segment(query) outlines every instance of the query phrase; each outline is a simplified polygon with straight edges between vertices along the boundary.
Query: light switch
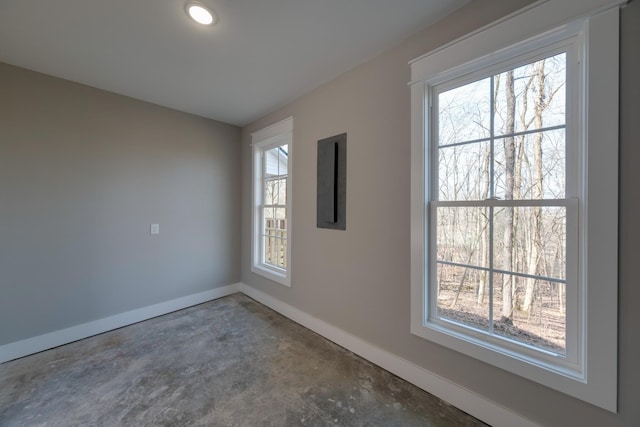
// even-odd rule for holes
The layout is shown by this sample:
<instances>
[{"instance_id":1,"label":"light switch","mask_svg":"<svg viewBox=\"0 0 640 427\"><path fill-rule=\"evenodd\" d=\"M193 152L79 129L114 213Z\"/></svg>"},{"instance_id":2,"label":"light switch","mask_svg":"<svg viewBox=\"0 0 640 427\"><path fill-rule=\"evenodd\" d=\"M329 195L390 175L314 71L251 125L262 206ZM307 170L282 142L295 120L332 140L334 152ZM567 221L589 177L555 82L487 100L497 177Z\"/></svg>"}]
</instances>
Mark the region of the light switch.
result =
<instances>
[{"instance_id":1,"label":"light switch","mask_svg":"<svg viewBox=\"0 0 640 427\"><path fill-rule=\"evenodd\" d=\"M159 233L159 224L151 224L151 228L150 231L151 235L158 235Z\"/></svg>"}]
</instances>

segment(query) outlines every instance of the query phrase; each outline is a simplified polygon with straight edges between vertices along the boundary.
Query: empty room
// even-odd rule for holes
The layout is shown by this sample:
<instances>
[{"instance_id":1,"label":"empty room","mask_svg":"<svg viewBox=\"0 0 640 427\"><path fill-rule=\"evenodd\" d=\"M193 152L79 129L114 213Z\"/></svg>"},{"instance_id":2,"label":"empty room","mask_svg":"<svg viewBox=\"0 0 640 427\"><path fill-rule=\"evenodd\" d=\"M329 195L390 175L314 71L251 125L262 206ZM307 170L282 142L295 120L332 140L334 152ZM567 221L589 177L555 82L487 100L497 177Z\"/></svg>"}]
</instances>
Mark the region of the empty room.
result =
<instances>
[{"instance_id":1,"label":"empty room","mask_svg":"<svg viewBox=\"0 0 640 427\"><path fill-rule=\"evenodd\" d=\"M0 0L0 426L295 426L640 426L640 289L633 264L640 259L640 201L634 182L640 181L640 6L637 0L170 0L158 1Z\"/></svg>"}]
</instances>

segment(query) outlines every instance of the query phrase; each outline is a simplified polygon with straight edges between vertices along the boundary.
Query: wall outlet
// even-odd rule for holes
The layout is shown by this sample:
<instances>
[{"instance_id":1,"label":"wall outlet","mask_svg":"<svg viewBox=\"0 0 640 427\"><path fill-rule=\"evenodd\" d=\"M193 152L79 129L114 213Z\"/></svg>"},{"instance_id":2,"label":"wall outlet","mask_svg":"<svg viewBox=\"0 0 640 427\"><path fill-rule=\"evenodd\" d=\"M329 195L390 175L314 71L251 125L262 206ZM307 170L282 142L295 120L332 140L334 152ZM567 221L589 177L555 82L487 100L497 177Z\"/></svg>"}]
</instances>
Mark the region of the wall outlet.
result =
<instances>
[{"instance_id":1,"label":"wall outlet","mask_svg":"<svg viewBox=\"0 0 640 427\"><path fill-rule=\"evenodd\" d=\"M159 224L151 224L150 230L150 234L153 235L158 235L160 231L159 226Z\"/></svg>"}]
</instances>

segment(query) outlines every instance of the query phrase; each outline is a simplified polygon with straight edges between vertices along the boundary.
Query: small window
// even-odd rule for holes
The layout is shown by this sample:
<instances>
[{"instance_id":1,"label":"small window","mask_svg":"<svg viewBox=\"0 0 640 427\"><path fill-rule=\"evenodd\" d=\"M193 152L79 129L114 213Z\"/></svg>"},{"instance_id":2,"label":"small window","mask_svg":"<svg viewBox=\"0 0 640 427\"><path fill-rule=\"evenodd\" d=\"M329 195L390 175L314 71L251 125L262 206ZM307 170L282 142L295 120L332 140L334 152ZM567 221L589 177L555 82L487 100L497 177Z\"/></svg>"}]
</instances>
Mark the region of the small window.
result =
<instances>
[{"instance_id":1,"label":"small window","mask_svg":"<svg viewBox=\"0 0 640 427\"><path fill-rule=\"evenodd\" d=\"M290 286L290 279L291 248L290 241L291 195L291 182L290 178L291 162L292 118L290 118L252 134L253 154L253 231L252 246L253 252L252 271L278 282Z\"/></svg>"}]
</instances>

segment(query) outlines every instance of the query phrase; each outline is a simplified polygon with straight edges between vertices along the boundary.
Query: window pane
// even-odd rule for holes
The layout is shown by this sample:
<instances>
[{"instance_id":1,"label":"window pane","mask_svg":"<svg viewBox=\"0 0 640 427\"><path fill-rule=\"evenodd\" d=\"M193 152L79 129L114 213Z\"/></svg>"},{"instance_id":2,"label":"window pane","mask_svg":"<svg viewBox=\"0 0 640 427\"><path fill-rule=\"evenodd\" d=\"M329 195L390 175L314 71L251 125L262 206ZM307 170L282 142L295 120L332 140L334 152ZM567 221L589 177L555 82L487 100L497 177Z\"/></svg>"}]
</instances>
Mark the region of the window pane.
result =
<instances>
[{"instance_id":1,"label":"window pane","mask_svg":"<svg viewBox=\"0 0 640 427\"><path fill-rule=\"evenodd\" d=\"M494 77L495 92L495 130L496 136L566 124L566 53L561 54L528 64L500 74Z\"/></svg>"},{"instance_id":2,"label":"window pane","mask_svg":"<svg viewBox=\"0 0 640 427\"><path fill-rule=\"evenodd\" d=\"M502 199L558 199L565 198L566 180L566 153L565 130L560 129L524 135L509 138L497 139L495 143L495 195ZM506 153L510 153L508 161Z\"/></svg>"},{"instance_id":3,"label":"window pane","mask_svg":"<svg viewBox=\"0 0 640 427\"><path fill-rule=\"evenodd\" d=\"M438 207L437 212L437 260L485 267L489 267L489 221L488 208L484 207Z\"/></svg>"},{"instance_id":4,"label":"window pane","mask_svg":"<svg viewBox=\"0 0 640 427\"><path fill-rule=\"evenodd\" d=\"M287 146L285 145L270 149L265 151L265 156L264 160L265 164L265 177L268 178L272 177L277 176L287 175L287 169L288 157Z\"/></svg>"},{"instance_id":5,"label":"window pane","mask_svg":"<svg viewBox=\"0 0 640 427\"><path fill-rule=\"evenodd\" d=\"M445 145L489 137L490 125L490 106L491 101L490 78L486 78L460 87L443 92L438 95L439 127L438 145Z\"/></svg>"},{"instance_id":6,"label":"window pane","mask_svg":"<svg viewBox=\"0 0 640 427\"><path fill-rule=\"evenodd\" d=\"M279 238L275 238L275 247L274 260L273 264L276 266L279 266L281 262L281 242Z\"/></svg>"},{"instance_id":7,"label":"window pane","mask_svg":"<svg viewBox=\"0 0 640 427\"><path fill-rule=\"evenodd\" d=\"M275 228L281 228L282 222L286 222L286 208L282 207L284 208L275 208L273 209L276 220L275 223Z\"/></svg>"},{"instance_id":8,"label":"window pane","mask_svg":"<svg viewBox=\"0 0 640 427\"><path fill-rule=\"evenodd\" d=\"M284 239L280 238L278 239L277 240L277 251L278 249L277 257L275 265L281 268L286 268L286 249L287 241Z\"/></svg>"},{"instance_id":9,"label":"window pane","mask_svg":"<svg viewBox=\"0 0 640 427\"><path fill-rule=\"evenodd\" d=\"M286 205L286 186L287 178L274 178L266 180L265 191L265 204L277 205L275 204Z\"/></svg>"},{"instance_id":10,"label":"window pane","mask_svg":"<svg viewBox=\"0 0 640 427\"><path fill-rule=\"evenodd\" d=\"M484 200L489 196L490 174L490 142L481 142L440 148L439 151L438 175L439 181L439 200Z\"/></svg>"},{"instance_id":11,"label":"window pane","mask_svg":"<svg viewBox=\"0 0 640 427\"><path fill-rule=\"evenodd\" d=\"M279 203L278 197L279 193L278 187L279 181L278 179L266 179L265 182L264 191L265 189L264 202L267 205L274 205Z\"/></svg>"},{"instance_id":12,"label":"window pane","mask_svg":"<svg viewBox=\"0 0 640 427\"><path fill-rule=\"evenodd\" d=\"M264 263L274 265L276 256L276 249L275 238L271 236L266 236L262 239L264 239Z\"/></svg>"},{"instance_id":13,"label":"window pane","mask_svg":"<svg viewBox=\"0 0 640 427\"><path fill-rule=\"evenodd\" d=\"M277 208L265 208L263 209L264 213L264 230L274 229L276 225L275 215L276 209Z\"/></svg>"},{"instance_id":14,"label":"window pane","mask_svg":"<svg viewBox=\"0 0 640 427\"><path fill-rule=\"evenodd\" d=\"M566 278L566 207L511 207L511 208L495 208L494 237L494 267L501 270L539 276L543 276L562 280Z\"/></svg>"},{"instance_id":15,"label":"window pane","mask_svg":"<svg viewBox=\"0 0 640 427\"><path fill-rule=\"evenodd\" d=\"M564 354L566 350L566 297L565 284L532 279L503 274L494 274L494 333L526 344ZM510 288L512 292L512 299L517 301L513 309L509 309L509 304L505 306L504 289ZM529 296L532 300L531 306L525 307L524 301Z\"/></svg>"},{"instance_id":16,"label":"window pane","mask_svg":"<svg viewBox=\"0 0 640 427\"><path fill-rule=\"evenodd\" d=\"M285 205L286 205L287 201L286 197L287 195L287 178L282 178L278 180L278 204Z\"/></svg>"},{"instance_id":17,"label":"window pane","mask_svg":"<svg viewBox=\"0 0 640 427\"><path fill-rule=\"evenodd\" d=\"M280 238L280 232L276 231L270 231L268 235L264 236L264 255L265 253L264 262L266 264L286 269L287 264L286 254L287 246L287 242L286 238Z\"/></svg>"},{"instance_id":18,"label":"window pane","mask_svg":"<svg viewBox=\"0 0 640 427\"><path fill-rule=\"evenodd\" d=\"M437 274L438 278L437 317L454 321L482 330L487 331L489 322L488 273L477 269L438 264Z\"/></svg>"}]
</instances>

